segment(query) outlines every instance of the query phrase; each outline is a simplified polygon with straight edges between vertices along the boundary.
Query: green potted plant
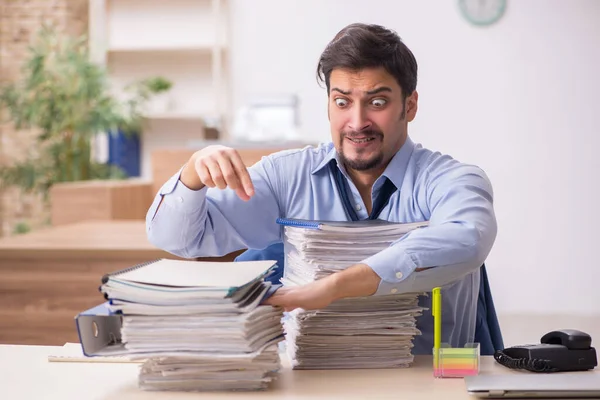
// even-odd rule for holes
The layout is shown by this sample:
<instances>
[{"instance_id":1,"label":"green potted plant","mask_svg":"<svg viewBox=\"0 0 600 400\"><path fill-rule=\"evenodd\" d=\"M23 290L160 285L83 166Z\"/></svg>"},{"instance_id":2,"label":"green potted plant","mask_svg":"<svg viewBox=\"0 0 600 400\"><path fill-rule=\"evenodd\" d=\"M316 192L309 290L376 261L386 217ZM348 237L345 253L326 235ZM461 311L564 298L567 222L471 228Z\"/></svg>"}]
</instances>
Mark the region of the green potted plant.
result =
<instances>
[{"instance_id":1,"label":"green potted plant","mask_svg":"<svg viewBox=\"0 0 600 400\"><path fill-rule=\"evenodd\" d=\"M46 195L53 183L97 179L118 179L127 177L121 169L112 165L95 162L91 156L93 139L98 133L118 132L136 136L142 128L144 107L153 95L169 90L172 84L163 77L152 77L129 85L121 96L117 97L110 86L106 70L90 60L86 37L62 36L50 27L43 27L30 47L28 58L23 66L20 80L0 88L0 108L5 107L9 119L20 133L32 128L36 131L35 143L27 157L13 164L0 166L0 185L21 187L25 192L37 192Z\"/></svg>"},{"instance_id":2,"label":"green potted plant","mask_svg":"<svg viewBox=\"0 0 600 400\"><path fill-rule=\"evenodd\" d=\"M158 113L164 113L170 111L173 105L169 96L169 91L172 86L172 83L163 77L156 77L154 78L150 78L141 82L143 92L149 91L152 96L147 108L149 112Z\"/></svg>"}]
</instances>

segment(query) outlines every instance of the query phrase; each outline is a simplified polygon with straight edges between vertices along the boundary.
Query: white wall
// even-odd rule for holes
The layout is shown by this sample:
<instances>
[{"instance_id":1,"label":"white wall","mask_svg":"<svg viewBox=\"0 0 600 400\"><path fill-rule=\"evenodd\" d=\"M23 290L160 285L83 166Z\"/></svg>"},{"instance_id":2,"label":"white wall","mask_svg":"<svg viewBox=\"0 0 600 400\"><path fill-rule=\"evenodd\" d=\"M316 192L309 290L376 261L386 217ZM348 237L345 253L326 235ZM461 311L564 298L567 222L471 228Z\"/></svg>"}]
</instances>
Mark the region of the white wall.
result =
<instances>
[{"instance_id":1,"label":"white wall","mask_svg":"<svg viewBox=\"0 0 600 400\"><path fill-rule=\"evenodd\" d=\"M600 263L596 230L599 226L600 164L595 154L600 147L600 23L600 0L548 0L508 1L508 9L503 19L493 27L477 28L470 25L458 14L457 1L363 0L231 0L233 98L236 109L253 94L297 92L300 97L302 130L307 138L326 140L329 134L325 105L325 92L315 81L316 62L321 51L339 29L351 22L374 22L395 29L415 53L420 67L419 80L420 106L417 120L409 127L412 138L430 148L450 154L463 161L478 164L489 174L495 189L499 234L488 264L492 288L499 312L582 313L600 313Z\"/></svg>"}]
</instances>

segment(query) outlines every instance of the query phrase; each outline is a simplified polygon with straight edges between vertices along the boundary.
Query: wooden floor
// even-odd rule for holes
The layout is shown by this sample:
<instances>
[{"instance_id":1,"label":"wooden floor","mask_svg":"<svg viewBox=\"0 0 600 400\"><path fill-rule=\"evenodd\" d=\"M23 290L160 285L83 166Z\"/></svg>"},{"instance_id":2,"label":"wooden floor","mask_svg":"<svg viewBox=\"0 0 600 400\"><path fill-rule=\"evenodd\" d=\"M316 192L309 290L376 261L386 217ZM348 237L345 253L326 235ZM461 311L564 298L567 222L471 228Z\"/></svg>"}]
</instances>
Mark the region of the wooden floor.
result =
<instances>
[{"instance_id":1,"label":"wooden floor","mask_svg":"<svg viewBox=\"0 0 600 400\"><path fill-rule=\"evenodd\" d=\"M89 222L52 228L0 240L0 329L0 343L11 344L28 344L61 345L66 342L78 342L74 318L79 313L105 301L98 289L102 275L158 258L178 258L154 247L147 241L144 221L105 221L101 222ZM232 260L232 255L221 260Z\"/></svg>"}]
</instances>

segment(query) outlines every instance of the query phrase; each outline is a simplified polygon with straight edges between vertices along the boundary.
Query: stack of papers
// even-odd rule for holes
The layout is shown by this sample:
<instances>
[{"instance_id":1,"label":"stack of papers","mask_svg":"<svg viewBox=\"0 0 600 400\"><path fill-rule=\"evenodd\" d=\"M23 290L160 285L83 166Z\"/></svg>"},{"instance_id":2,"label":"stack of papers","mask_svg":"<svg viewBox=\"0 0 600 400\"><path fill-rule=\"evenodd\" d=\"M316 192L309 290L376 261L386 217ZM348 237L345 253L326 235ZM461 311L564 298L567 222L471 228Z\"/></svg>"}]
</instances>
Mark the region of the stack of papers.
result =
<instances>
[{"instance_id":1,"label":"stack of papers","mask_svg":"<svg viewBox=\"0 0 600 400\"><path fill-rule=\"evenodd\" d=\"M321 310L309 311L298 309L291 312L284 322L287 352L295 369L398 368L410 366L413 360L412 351L414 336L421 333L416 327L416 319L424 310L418 306L418 293L341 299ZM352 222L321 222L279 219L279 223L284 225L286 266L282 283L286 286L300 286L349 267L386 248L410 231L427 225L427 223L407 224L391 223L379 220Z\"/></svg>"},{"instance_id":2,"label":"stack of papers","mask_svg":"<svg viewBox=\"0 0 600 400\"><path fill-rule=\"evenodd\" d=\"M275 373L280 367L278 351L276 345L268 348L245 356L218 357L210 356L179 357L151 358L142 365L139 377L139 385L142 389L151 390L204 391L243 390L265 390L269 381L275 377Z\"/></svg>"},{"instance_id":3,"label":"stack of papers","mask_svg":"<svg viewBox=\"0 0 600 400\"><path fill-rule=\"evenodd\" d=\"M121 339L126 353L131 359L144 359L139 376L139 387L148 390L177 390L200 391L223 390L254 390L267 388L279 368L277 345L283 338L282 309L260 304L270 290L270 283L263 280L272 271L273 261L261 261L226 263L193 262L163 259L103 277L101 289L110 303L109 308L114 312L122 313Z\"/></svg>"},{"instance_id":4,"label":"stack of papers","mask_svg":"<svg viewBox=\"0 0 600 400\"><path fill-rule=\"evenodd\" d=\"M413 337L421 333L416 327L415 317L421 314L416 295L391 295L366 298L343 299L322 310L312 311L294 310L284 323L286 334L286 350L295 369L339 369L362 368L397 368L409 366L413 359L411 352Z\"/></svg>"}]
</instances>

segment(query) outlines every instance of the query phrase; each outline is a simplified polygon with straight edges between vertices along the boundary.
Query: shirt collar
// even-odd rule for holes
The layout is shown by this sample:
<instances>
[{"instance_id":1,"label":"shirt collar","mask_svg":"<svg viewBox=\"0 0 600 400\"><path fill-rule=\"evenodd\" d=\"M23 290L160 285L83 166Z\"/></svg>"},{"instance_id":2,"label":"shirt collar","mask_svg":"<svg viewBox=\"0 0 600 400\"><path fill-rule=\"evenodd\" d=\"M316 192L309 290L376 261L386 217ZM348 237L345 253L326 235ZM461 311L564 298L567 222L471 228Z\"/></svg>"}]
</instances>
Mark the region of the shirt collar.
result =
<instances>
[{"instance_id":1,"label":"shirt collar","mask_svg":"<svg viewBox=\"0 0 600 400\"><path fill-rule=\"evenodd\" d=\"M333 160L336 159L337 161L337 154L335 146L331 143L331 148L327 153L323 159L311 172L311 174L315 174L322 170L326 166Z\"/></svg>"},{"instance_id":2,"label":"shirt collar","mask_svg":"<svg viewBox=\"0 0 600 400\"><path fill-rule=\"evenodd\" d=\"M405 173L407 169L409 161L412 155L415 145L408 135L404 144L401 148L390 161L382 175L386 177L399 189L401 188Z\"/></svg>"},{"instance_id":3,"label":"shirt collar","mask_svg":"<svg viewBox=\"0 0 600 400\"><path fill-rule=\"evenodd\" d=\"M386 177L398 188L400 188L407 168L408 163L415 147L414 143L408 135L404 144L401 148L390 161L382 175ZM315 174L322 170L326 166L334 159L337 161L339 167L344 171L343 167L341 167L337 156L337 152L335 146L332 145L331 148L320 163L312 170L311 174Z\"/></svg>"}]
</instances>

